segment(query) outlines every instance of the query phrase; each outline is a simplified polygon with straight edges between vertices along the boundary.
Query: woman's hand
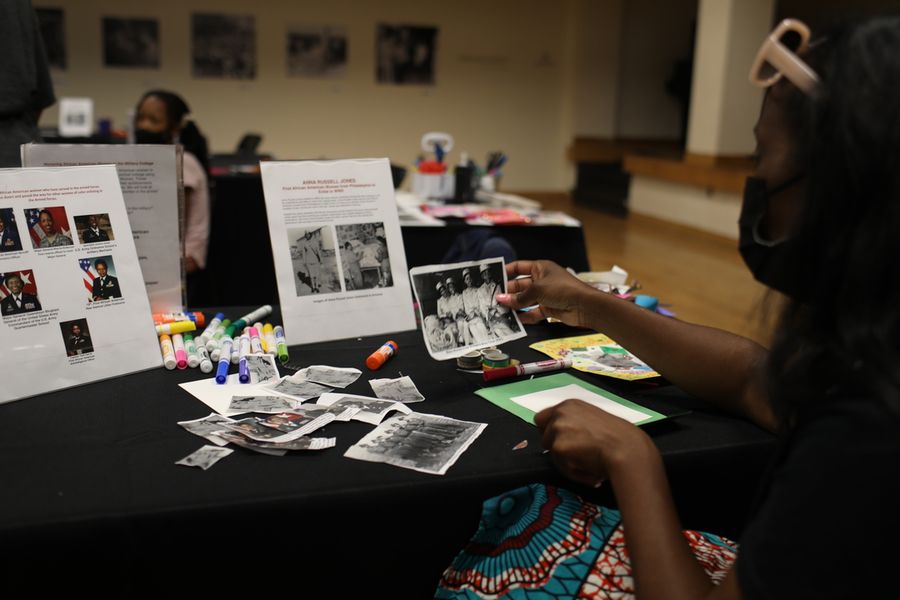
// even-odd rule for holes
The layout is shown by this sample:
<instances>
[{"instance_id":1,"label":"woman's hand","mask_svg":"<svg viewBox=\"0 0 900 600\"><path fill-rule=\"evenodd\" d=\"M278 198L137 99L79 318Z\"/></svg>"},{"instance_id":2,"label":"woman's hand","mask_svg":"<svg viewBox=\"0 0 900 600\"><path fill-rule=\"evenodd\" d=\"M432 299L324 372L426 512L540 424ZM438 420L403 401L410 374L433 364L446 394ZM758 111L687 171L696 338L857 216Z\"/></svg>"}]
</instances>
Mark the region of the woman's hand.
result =
<instances>
[{"instance_id":1,"label":"woman's hand","mask_svg":"<svg viewBox=\"0 0 900 600\"><path fill-rule=\"evenodd\" d=\"M542 446L550 452L553 462L566 477L586 485L595 487L621 469L640 468L640 464L657 450L647 435L633 424L580 400L570 399L535 414L535 422L542 433Z\"/></svg>"},{"instance_id":2,"label":"woman's hand","mask_svg":"<svg viewBox=\"0 0 900 600\"><path fill-rule=\"evenodd\" d=\"M548 317L556 318L569 325L578 326L587 325L584 305L590 294L598 292L555 263L542 260L540 261L517 261L507 265L508 285L508 293L496 295L498 303L513 309L520 309L536 305L534 310L518 313L523 323L536 323Z\"/></svg>"}]
</instances>

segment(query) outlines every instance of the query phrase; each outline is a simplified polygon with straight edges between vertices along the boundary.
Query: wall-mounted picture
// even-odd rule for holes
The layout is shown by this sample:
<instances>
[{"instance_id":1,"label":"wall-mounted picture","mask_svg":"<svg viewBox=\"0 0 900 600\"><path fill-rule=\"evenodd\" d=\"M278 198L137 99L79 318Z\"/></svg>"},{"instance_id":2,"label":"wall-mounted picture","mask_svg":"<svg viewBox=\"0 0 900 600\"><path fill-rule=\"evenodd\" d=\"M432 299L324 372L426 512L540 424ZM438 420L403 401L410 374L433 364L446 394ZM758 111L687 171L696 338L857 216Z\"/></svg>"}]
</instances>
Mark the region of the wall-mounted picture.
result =
<instances>
[{"instance_id":1,"label":"wall-mounted picture","mask_svg":"<svg viewBox=\"0 0 900 600\"><path fill-rule=\"evenodd\" d=\"M93 352L94 350L90 333L86 318L72 320L59 323L63 338L67 356L74 356Z\"/></svg>"},{"instance_id":2,"label":"wall-mounted picture","mask_svg":"<svg viewBox=\"0 0 900 600\"><path fill-rule=\"evenodd\" d=\"M376 75L378 83L399 84L418 84L433 85L435 80L434 75L435 53L438 31L437 27L423 27L403 25L391 25L379 24L376 33Z\"/></svg>"},{"instance_id":3,"label":"wall-mounted picture","mask_svg":"<svg viewBox=\"0 0 900 600\"><path fill-rule=\"evenodd\" d=\"M333 232L328 225L289 228L287 232L293 267L295 275L294 279L297 296L342 292L338 271Z\"/></svg>"},{"instance_id":4,"label":"wall-mounted picture","mask_svg":"<svg viewBox=\"0 0 900 600\"><path fill-rule=\"evenodd\" d=\"M393 282L383 222L368 223L336 226L339 254L342 267L345 289L348 291L392 286Z\"/></svg>"},{"instance_id":5,"label":"wall-mounted picture","mask_svg":"<svg viewBox=\"0 0 900 600\"><path fill-rule=\"evenodd\" d=\"M104 57L104 66L119 67L157 68L160 64L159 31L159 24L156 19L138 18L126 18L104 17L102 21Z\"/></svg>"},{"instance_id":6,"label":"wall-mounted picture","mask_svg":"<svg viewBox=\"0 0 900 600\"><path fill-rule=\"evenodd\" d=\"M347 36L344 28L339 26L308 26L291 26L287 33L287 64L288 76L309 77L341 77L346 74L347 56Z\"/></svg>"},{"instance_id":7,"label":"wall-mounted picture","mask_svg":"<svg viewBox=\"0 0 900 600\"><path fill-rule=\"evenodd\" d=\"M79 238L83 244L87 244L111 241L115 239L108 213L101 214L77 215L74 218L76 230Z\"/></svg>"},{"instance_id":8,"label":"wall-mounted picture","mask_svg":"<svg viewBox=\"0 0 900 600\"><path fill-rule=\"evenodd\" d=\"M79 265L82 272L82 281L87 293L90 302L102 301L122 297L122 294L112 256L99 256L79 259Z\"/></svg>"},{"instance_id":9,"label":"wall-mounted picture","mask_svg":"<svg viewBox=\"0 0 900 600\"><path fill-rule=\"evenodd\" d=\"M19 234L14 212L12 208L0 208L0 253L5 252L12 252L22 250L21 239Z\"/></svg>"},{"instance_id":10,"label":"wall-mounted picture","mask_svg":"<svg viewBox=\"0 0 900 600\"><path fill-rule=\"evenodd\" d=\"M61 69L67 69L67 51L65 41L65 19L63 9L51 8L35 8L39 26L46 53L49 66Z\"/></svg>"},{"instance_id":11,"label":"wall-mounted picture","mask_svg":"<svg viewBox=\"0 0 900 600\"><path fill-rule=\"evenodd\" d=\"M410 273L419 308L424 340L430 355L438 360L454 358L470 351L500 344L526 335L517 315L508 308L497 303L496 294L506 292L506 275L503 258L469 262L411 268Z\"/></svg>"},{"instance_id":12,"label":"wall-mounted picture","mask_svg":"<svg viewBox=\"0 0 900 600\"><path fill-rule=\"evenodd\" d=\"M49 248L74 245L72 238L65 207L61 206L43 208L25 209L25 214L32 243L35 249L42 248Z\"/></svg>"},{"instance_id":13,"label":"wall-mounted picture","mask_svg":"<svg viewBox=\"0 0 900 600\"><path fill-rule=\"evenodd\" d=\"M4 317L43 310L38 295L37 287L33 271L29 269L25 270L11 271L0 274L0 315Z\"/></svg>"},{"instance_id":14,"label":"wall-mounted picture","mask_svg":"<svg viewBox=\"0 0 900 600\"><path fill-rule=\"evenodd\" d=\"M203 78L252 79L256 77L256 46L255 21L253 16L210 14L193 14L191 23L193 76Z\"/></svg>"}]
</instances>

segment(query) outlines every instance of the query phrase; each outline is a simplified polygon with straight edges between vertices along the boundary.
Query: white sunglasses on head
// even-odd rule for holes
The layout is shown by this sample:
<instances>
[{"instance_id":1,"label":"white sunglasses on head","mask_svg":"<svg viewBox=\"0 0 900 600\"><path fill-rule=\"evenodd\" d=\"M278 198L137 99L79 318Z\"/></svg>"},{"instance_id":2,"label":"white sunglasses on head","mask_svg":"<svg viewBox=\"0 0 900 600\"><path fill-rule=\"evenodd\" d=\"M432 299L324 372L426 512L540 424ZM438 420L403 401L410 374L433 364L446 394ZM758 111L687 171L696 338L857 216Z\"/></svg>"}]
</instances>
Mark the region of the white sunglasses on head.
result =
<instances>
[{"instance_id":1,"label":"white sunglasses on head","mask_svg":"<svg viewBox=\"0 0 900 600\"><path fill-rule=\"evenodd\" d=\"M803 22L793 19L784 19L773 31L762 44L757 54L750 71L750 82L759 87L770 87L779 81L783 76L807 94L814 95L821 84L818 75L798 55L809 48L810 30Z\"/></svg>"}]
</instances>

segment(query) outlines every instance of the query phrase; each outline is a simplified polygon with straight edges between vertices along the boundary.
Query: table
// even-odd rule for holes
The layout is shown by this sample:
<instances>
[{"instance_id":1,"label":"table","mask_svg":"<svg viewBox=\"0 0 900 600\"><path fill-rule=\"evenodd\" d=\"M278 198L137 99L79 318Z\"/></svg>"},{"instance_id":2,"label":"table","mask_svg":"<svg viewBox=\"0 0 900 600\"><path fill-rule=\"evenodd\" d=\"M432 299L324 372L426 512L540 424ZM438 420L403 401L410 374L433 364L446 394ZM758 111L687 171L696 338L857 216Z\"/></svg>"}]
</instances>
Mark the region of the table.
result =
<instances>
[{"instance_id":1,"label":"table","mask_svg":"<svg viewBox=\"0 0 900 600\"><path fill-rule=\"evenodd\" d=\"M210 233L204 288L191 295L194 304L207 306L218 304L267 304L277 298L277 287L261 178L259 174L235 173L210 176L211 202ZM554 260L577 271L588 271L589 265L582 227L558 225L541 225L531 226L511 225L493 227L495 231L509 241L520 258ZM476 227L457 220L451 220L446 227L402 226L403 240L408 267L440 263L457 236Z\"/></svg>"},{"instance_id":2,"label":"table","mask_svg":"<svg viewBox=\"0 0 900 600\"><path fill-rule=\"evenodd\" d=\"M359 422L330 424L323 434L337 437L337 447L316 453L292 453L280 458L239 449L206 472L173 464L206 443L175 424L208 415L209 408L176 386L202 376L198 370L166 371L161 368L0 405L0 498L0 558L103 559L119 561L139 574L146 561L219 556L227 574L230 559L242 566L290 562L300 592L314 588L334 592L334 581L368 590L376 586L368 578L379 578L391 597L428 598L441 572L475 530L484 498L535 481L556 482L585 493L591 492L562 481L541 450L537 429L472 393L483 385L480 376L457 371L453 361L437 363L428 357L418 330L391 335L400 350L374 377L411 376L427 399L413 410L489 424L483 433L444 477L342 457L344 451L372 428ZM751 425L706 408L669 386L615 381L571 371L575 375L612 390L648 407L668 414L687 408L693 412L655 425L650 432L662 453L679 502L694 502L716 492L738 507L746 501L773 445L771 436ZM372 396L364 360L388 335L291 347L291 365L325 364L360 368L364 375L346 391ZM580 333L563 325L528 326L529 337L503 346L515 357L528 362L543 356L526 346L536 340ZM687 515L685 526L718 525L700 505L705 521ZM229 308L226 315L244 314L246 308ZM512 450L523 439L530 443L524 450ZM153 577L166 577L156 568Z\"/></svg>"}]
</instances>

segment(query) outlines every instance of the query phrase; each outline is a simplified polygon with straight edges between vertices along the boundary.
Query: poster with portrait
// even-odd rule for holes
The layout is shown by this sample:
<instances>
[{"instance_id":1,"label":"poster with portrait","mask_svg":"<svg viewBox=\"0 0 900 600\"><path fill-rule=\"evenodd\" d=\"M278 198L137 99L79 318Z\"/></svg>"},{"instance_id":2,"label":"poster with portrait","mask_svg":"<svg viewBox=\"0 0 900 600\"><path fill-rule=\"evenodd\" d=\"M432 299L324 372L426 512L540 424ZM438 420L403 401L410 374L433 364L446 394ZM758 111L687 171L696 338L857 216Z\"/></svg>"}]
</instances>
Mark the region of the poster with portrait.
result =
<instances>
[{"instance_id":1,"label":"poster with portrait","mask_svg":"<svg viewBox=\"0 0 900 600\"><path fill-rule=\"evenodd\" d=\"M116 168L112 165L0 169L0 217L17 224L21 249L0 253L0 337L10 355L0 362L0 403L160 366L162 359ZM84 236L75 234L72 215L102 215L116 226L117 237L103 242L85 243Z\"/></svg>"},{"instance_id":2,"label":"poster with portrait","mask_svg":"<svg viewBox=\"0 0 900 600\"><path fill-rule=\"evenodd\" d=\"M404 25L378 24L376 32L376 80L380 83L403 85L409 84L430 85L435 84L435 59L438 31L437 27L427 27Z\"/></svg>"},{"instance_id":3,"label":"poster with portrait","mask_svg":"<svg viewBox=\"0 0 900 600\"><path fill-rule=\"evenodd\" d=\"M310 77L333 78L346 76L347 63L347 35L344 27L338 26L297 25L289 27L287 34L287 68L288 76L297 77Z\"/></svg>"},{"instance_id":4,"label":"poster with portrait","mask_svg":"<svg viewBox=\"0 0 900 600\"><path fill-rule=\"evenodd\" d=\"M353 159L332 161L273 161L260 164L280 302L289 345L415 329L415 321L399 221L388 159Z\"/></svg>"},{"instance_id":5,"label":"poster with portrait","mask_svg":"<svg viewBox=\"0 0 900 600\"><path fill-rule=\"evenodd\" d=\"M525 331L516 313L496 301L497 293L505 293L507 281L503 258L493 258L477 261L417 267L409 271L419 308L424 340L430 355L437 360L452 359L471 351L494 346L526 336Z\"/></svg>"},{"instance_id":6,"label":"poster with portrait","mask_svg":"<svg viewBox=\"0 0 900 600\"><path fill-rule=\"evenodd\" d=\"M203 14L197 13L191 15L192 71L195 78L251 79L256 78L256 42L255 19L250 15Z\"/></svg>"},{"instance_id":7,"label":"poster with portrait","mask_svg":"<svg viewBox=\"0 0 900 600\"><path fill-rule=\"evenodd\" d=\"M154 19L105 17L102 20L104 65L110 67L123 67L156 68L160 67L159 26L158 20Z\"/></svg>"}]
</instances>

